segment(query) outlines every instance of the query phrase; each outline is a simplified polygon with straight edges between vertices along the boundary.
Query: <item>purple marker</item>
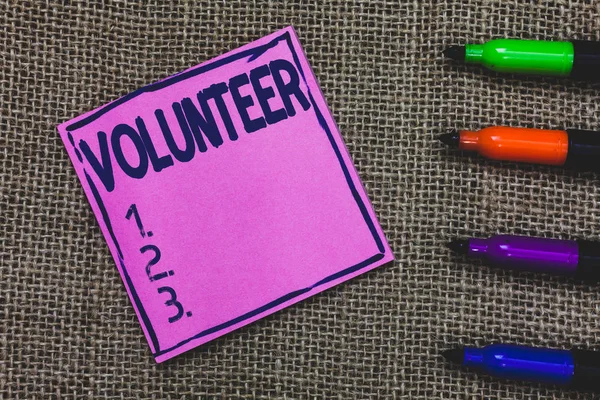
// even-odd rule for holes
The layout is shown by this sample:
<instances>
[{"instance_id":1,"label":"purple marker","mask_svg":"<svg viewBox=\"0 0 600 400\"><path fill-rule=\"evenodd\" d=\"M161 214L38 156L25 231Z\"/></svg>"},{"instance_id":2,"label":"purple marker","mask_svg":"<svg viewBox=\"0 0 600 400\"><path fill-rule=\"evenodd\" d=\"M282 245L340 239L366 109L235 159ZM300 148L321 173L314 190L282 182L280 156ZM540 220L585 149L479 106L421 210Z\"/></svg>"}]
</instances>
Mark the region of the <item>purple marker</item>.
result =
<instances>
[{"instance_id":1,"label":"purple marker","mask_svg":"<svg viewBox=\"0 0 600 400\"><path fill-rule=\"evenodd\" d=\"M484 239L473 238L462 240L455 240L448 245L450 249L461 254L484 259L495 267L538 272L542 272L575 276L587 280L600 280L600 243L578 240L564 240L508 235L499 235Z\"/></svg>"}]
</instances>

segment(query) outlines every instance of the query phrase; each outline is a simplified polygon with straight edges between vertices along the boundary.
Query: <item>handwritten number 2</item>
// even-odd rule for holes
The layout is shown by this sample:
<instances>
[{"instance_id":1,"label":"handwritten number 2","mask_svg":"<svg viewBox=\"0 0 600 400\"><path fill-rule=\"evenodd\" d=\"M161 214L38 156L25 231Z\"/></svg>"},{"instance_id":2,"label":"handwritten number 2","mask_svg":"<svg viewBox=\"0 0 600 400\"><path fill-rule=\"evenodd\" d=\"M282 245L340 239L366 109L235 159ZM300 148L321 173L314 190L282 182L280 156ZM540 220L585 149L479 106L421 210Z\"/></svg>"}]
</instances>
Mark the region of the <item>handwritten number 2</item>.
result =
<instances>
[{"instance_id":1,"label":"handwritten number 2","mask_svg":"<svg viewBox=\"0 0 600 400\"><path fill-rule=\"evenodd\" d=\"M161 258L161 254L160 250L157 246L153 245L146 245L141 248L140 251L143 254L149 251L154 252L154 256L148 263L146 266L146 273L150 281L154 281L162 279L174 274L173 271L163 272L159 273L155 275L151 275L151 268L159 262Z\"/></svg>"},{"instance_id":2,"label":"handwritten number 2","mask_svg":"<svg viewBox=\"0 0 600 400\"><path fill-rule=\"evenodd\" d=\"M166 292L170 295L170 299L165 302L165 306L175 306L177 309L177 314L173 316L168 318L169 324L177 321L183 317L184 311L183 307L179 301L177 301L177 296L175 291L170 287L161 287L157 289L159 294Z\"/></svg>"}]
</instances>

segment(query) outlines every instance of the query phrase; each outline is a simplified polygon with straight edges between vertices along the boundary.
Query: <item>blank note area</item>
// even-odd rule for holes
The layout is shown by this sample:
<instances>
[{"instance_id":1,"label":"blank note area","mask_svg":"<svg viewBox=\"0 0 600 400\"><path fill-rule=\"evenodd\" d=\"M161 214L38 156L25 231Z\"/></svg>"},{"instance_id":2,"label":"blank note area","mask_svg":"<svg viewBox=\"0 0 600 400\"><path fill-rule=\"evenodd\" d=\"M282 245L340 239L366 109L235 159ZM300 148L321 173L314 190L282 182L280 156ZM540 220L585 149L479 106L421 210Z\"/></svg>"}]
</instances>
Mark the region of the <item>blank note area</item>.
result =
<instances>
[{"instance_id":1,"label":"blank note area","mask_svg":"<svg viewBox=\"0 0 600 400\"><path fill-rule=\"evenodd\" d=\"M318 123L312 107L304 112L312 116L299 125L290 120L281 122L277 128L241 135L237 142L226 142L217 149L211 149L182 167L189 170L190 178L184 182L174 179L163 188L160 205L154 204L154 215L163 215L162 233L183 248L194 250L164 255L165 263L176 263L178 269L186 271L186 279L180 283L177 297L201 307L193 312L196 332L213 327L294 291L310 286L328 276L359 263L380 252L351 192L337 157L325 132Z\"/></svg>"}]
</instances>

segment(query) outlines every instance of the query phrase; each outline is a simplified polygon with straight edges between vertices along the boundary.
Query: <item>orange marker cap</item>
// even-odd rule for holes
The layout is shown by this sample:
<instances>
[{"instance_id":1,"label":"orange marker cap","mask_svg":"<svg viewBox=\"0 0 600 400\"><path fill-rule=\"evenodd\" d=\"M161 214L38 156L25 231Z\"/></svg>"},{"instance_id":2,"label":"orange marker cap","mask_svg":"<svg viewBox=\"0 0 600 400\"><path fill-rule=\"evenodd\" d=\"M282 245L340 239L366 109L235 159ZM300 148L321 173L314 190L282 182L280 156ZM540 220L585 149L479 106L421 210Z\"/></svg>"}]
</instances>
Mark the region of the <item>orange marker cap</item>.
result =
<instances>
[{"instance_id":1,"label":"orange marker cap","mask_svg":"<svg viewBox=\"0 0 600 400\"><path fill-rule=\"evenodd\" d=\"M490 159L551 165L564 165L567 159L569 146L569 138L567 132L562 130L549 130L495 126L482 129L477 132L463 130L459 132L459 138L458 149L466 151L474 151Z\"/></svg>"}]
</instances>

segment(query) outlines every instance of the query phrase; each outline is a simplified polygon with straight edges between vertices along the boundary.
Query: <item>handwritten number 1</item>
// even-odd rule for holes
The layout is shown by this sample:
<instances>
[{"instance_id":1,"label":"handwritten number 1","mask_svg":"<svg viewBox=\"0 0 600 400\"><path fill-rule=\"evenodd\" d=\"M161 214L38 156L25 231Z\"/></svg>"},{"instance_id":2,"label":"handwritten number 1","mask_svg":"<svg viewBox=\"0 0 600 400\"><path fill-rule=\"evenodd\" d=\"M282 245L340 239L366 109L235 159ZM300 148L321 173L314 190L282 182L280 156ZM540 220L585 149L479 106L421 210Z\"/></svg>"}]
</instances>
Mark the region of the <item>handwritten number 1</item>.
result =
<instances>
[{"instance_id":1,"label":"handwritten number 1","mask_svg":"<svg viewBox=\"0 0 600 400\"><path fill-rule=\"evenodd\" d=\"M170 287L161 287L157 289L159 294L166 292L170 295L170 299L165 302L165 306L175 306L177 309L177 314L173 316L168 318L169 324L178 321L183 316L184 312L183 306L181 304L177 299L177 295L175 291Z\"/></svg>"},{"instance_id":2,"label":"handwritten number 1","mask_svg":"<svg viewBox=\"0 0 600 400\"><path fill-rule=\"evenodd\" d=\"M128 210L126 216L126 220L130 220L131 216L133 215L137 226L139 230L142 237L146 237L146 233L143 227L137 208L135 204L132 204ZM149 236L151 236L150 233Z\"/></svg>"}]
</instances>

